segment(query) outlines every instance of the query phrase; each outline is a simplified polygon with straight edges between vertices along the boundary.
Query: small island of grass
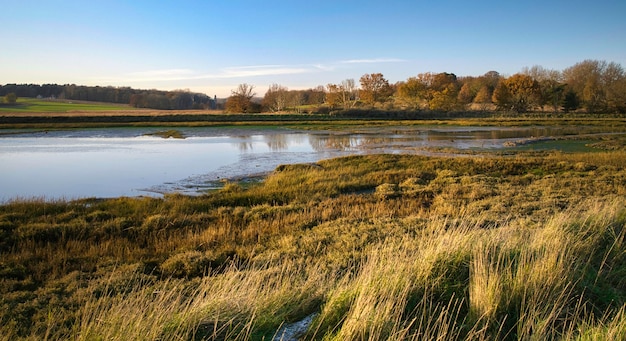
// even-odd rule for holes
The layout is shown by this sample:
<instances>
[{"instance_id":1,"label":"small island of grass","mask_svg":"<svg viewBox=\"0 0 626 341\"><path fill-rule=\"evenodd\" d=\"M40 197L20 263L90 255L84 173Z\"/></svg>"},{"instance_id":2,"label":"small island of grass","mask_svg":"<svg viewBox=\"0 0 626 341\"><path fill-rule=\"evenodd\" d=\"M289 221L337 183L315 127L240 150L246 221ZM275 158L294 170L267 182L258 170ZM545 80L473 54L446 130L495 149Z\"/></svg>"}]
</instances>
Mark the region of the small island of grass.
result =
<instances>
[{"instance_id":1,"label":"small island of grass","mask_svg":"<svg viewBox=\"0 0 626 341\"><path fill-rule=\"evenodd\" d=\"M152 133L147 133L143 135L150 136L158 136L166 139L169 138L181 139L185 139L185 138L184 134L177 130L168 130L164 131L159 131Z\"/></svg>"}]
</instances>

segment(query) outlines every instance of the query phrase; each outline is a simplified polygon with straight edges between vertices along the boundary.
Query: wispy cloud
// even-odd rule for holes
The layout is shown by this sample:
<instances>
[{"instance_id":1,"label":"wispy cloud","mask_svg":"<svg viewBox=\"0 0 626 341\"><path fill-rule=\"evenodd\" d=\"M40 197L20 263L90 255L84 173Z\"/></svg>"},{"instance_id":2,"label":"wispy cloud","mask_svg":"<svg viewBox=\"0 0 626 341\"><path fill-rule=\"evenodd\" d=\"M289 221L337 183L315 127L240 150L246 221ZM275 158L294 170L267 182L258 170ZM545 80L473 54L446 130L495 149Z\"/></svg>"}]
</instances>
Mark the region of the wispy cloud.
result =
<instances>
[{"instance_id":1,"label":"wispy cloud","mask_svg":"<svg viewBox=\"0 0 626 341\"><path fill-rule=\"evenodd\" d=\"M211 80L263 77L270 76L293 75L310 73L329 72L335 71L343 65L358 64L395 63L403 62L406 60L395 58L377 58L373 59L355 59L313 64L289 65L256 65L225 67L214 71L216 72L203 72L190 69L180 68L153 70L149 70L130 73L111 78L101 79L96 81L108 83L139 83L162 82L180 81Z\"/></svg>"},{"instance_id":2,"label":"wispy cloud","mask_svg":"<svg viewBox=\"0 0 626 341\"><path fill-rule=\"evenodd\" d=\"M217 70L215 73L207 73L199 72L189 69L174 69L150 70L130 73L113 78L101 79L102 81L118 83L121 82L140 83L145 82L152 82L198 80L247 78L263 76L286 75L301 74L316 71L313 66L270 65L269 65L228 67Z\"/></svg>"},{"instance_id":3,"label":"wispy cloud","mask_svg":"<svg viewBox=\"0 0 626 341\"><path fill-rule=\"evenodd\" d=\"M204 75L203 78L238 78L264 76L298 74L312 72L312 68L309 66L272 65L271 65L260 65L256 66L231 67L222 69L220 73L208 75Z\"/></svg>"},{"instance_id":4,"label":"wispy cloud","mask_svg":"<svg viewBox=\"0 0 626 341\"><path fill-rule=\"evenodd\" d=\"M404 62L407 60L395 58L376 58L374 59L358 59L344 60L339 62L339 63L344 64L357 64L376 63L393 63Z\"/></svg>"}]
</instances>

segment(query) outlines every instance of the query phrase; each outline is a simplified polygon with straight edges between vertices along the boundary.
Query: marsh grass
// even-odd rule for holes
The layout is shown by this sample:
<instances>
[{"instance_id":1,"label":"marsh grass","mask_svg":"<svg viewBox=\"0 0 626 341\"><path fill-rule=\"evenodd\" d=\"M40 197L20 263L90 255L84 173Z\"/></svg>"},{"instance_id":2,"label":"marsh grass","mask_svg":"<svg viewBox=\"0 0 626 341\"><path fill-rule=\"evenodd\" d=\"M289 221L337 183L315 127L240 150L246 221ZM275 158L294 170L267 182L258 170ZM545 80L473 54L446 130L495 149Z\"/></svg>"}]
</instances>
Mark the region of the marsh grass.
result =
<instances>
[{"instance_id":1,"label":"marsh grass","mask_svg":"<svg viewBox=\"0 0 626 341\"><path fill-rule=\"evenodd\" d=\"M481 340L556 339L579 340L614 339L624 336L626 293L626 173L623 150L590 154L531 154L512 157L439 158L403 155L354 156L304 165L280 166L262 182L247 186L229 183L222 189L198 198L172 194L161 198L82 199L77 201L15 200L0 207L0 340L70 339L77 340L225 340L272 339L281 326L316 314L303 340Z\"/></svg>"}]
</instances>

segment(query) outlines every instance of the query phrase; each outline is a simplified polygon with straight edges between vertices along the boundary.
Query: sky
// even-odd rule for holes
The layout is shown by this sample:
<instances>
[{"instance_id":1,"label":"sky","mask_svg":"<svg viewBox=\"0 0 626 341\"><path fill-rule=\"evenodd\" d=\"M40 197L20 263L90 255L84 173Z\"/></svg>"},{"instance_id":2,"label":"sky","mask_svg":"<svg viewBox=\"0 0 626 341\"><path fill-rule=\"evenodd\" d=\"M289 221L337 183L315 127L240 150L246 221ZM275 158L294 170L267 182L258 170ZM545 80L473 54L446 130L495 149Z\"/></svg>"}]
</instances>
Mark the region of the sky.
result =
<instances>
[{"instance_id":1,"label":"sky","mask_svg":"<svg viewBox=\"0 0 626 341\"><path fill-rule=\"evenodd\" d=\"M0 84L16 83L97 85L166 90L185 89L225 98L241 83L253 85L258 96L262 96L272 84L279 84L290 89L306 89L350 79L357 81L364 74L381 73L391 84L425 72L450 72L460 76L478 76L493 70L507 76L536 65L549 69L562 70L584 60L591 59L618 63L626 68L626 0L567 1L453 1L389 0L245 1L241 0L203 1L177 0L94 0L88 1L0 0L0 26L3 32L0 47Z\"/></svg>"}]
</instances>

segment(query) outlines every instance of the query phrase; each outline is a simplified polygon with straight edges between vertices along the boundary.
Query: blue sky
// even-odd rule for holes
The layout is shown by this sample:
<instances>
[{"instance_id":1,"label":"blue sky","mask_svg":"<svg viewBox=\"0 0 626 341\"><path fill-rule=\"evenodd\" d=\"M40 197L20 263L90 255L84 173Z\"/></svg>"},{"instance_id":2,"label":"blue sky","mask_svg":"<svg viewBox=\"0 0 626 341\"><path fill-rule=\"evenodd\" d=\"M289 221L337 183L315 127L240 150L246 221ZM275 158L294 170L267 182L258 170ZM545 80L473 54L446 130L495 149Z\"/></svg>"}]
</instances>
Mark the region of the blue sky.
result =
<instances>
[{"instance_id":1,"label":"blue sky","mask_svg":"<svg viewBox=\"0 0 626 341\"><path fill-rule=\"evenodd\" d=\"M262 95L273 82L294 89L303 89L354 78L357 82L363 74L380 72L392 83L426 72L451 72L459 76L479 76L492 69L508 76L534 65L560 70L586 59L593 59L617 62L626 68L626 1L419 1L339 1L282 1L277 0L255 1L227 0L220 1L156 0L120 1L116 0L68 1L0 0L0 24L4 33L0 49L0 83L46 83L115 86L164 90L185 89L225 97L241 83L253 84L258 95Z\"/></svg>"}]
</instances>

